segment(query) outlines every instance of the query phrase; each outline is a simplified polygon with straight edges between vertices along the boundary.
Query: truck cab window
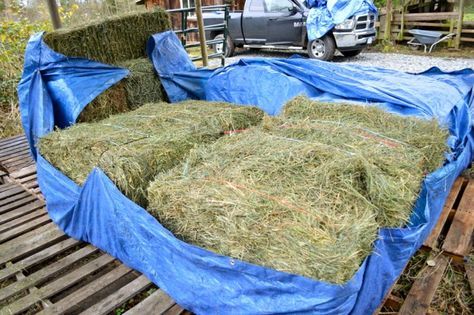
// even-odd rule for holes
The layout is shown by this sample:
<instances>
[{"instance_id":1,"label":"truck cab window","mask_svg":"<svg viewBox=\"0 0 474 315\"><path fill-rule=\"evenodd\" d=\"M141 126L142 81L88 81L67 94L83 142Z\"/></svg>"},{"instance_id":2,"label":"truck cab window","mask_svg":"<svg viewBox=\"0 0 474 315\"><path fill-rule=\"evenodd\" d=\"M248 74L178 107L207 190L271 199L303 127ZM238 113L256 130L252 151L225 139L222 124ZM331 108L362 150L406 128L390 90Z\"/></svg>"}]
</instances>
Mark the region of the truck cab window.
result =
<instances>
[{"instance_id":1,"label":"truck cab window","mask_svg":"<svg viewBox=\"0 0 474 315\"><path fill-rule=\"evenodd\" d=\"M272 13L288 13L293 8L294 4L289 0L264 0L265 8L265 12Z\"/></svg>"},{"instance_id":2,"label":"truck cab window","mask_svg":"<svg viewBox=\"0 0 474 315\"><path fill-rule=\"evenodd\" d=\"M249 0L251 1L249 7L249 11L256 12L263 12L264 10L264 6L263 1L265 0Z\"/></svg>"}]
</instances>

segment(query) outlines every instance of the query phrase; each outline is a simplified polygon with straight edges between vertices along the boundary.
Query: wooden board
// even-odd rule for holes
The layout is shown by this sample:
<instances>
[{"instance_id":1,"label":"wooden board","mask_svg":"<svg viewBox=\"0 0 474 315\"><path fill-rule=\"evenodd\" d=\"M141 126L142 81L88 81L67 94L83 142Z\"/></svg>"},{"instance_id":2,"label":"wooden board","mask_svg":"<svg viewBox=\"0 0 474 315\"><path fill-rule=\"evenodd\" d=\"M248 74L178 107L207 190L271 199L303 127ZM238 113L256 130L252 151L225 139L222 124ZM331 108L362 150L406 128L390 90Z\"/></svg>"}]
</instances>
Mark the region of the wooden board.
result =
<instances>
[{"instance_id":1,"label":"wooden board","mask_svg":"<svg viewBox=\"0 0 474 315\"><path fill-rule=\"evenodd\" d=\"M81 313L81 315L86 315L107 314L111 312L118 307L134 297L138 294L150 287L152 283L144 276L142 275L137 278L120 289Z\"/></svg>"},{"instance_id":2,"label":"wooden board","mask_svg":"<svg viewBox=\"0 0 474 315\"><path fill-rule=\"evenodd\" d=\"M137 315L150 314L154 313L155 314L159 314L163 313L168 310L176 304L165 292L161 290L157 290L152 294L144 300L137 305L132 309L123 314L130 315Z\"/></svg>"},{"instance_id":3,"label":"wooden board","mask_svg":"<svg viewBox=\"0 0 474 315\"><path fill-rule=\"evenodd\" d=\"M443 250L452 254L463 257L468 255L471 247L472 238L474 226L474 181L470 181L466 187L458 208L455 214L450 228L442 247Z\"/></svg>"},{"instance_id":4,"label":"wooden board","mask_svg":"<svg viewBox=\"0 0 474 315\"><path fill-rule=\"evenodd\" d=\"M404 14L404 20L407 21L426 21L445 20L454 18L455 20L458 16L458 12L440 12L438 13L408 13ZM396 22L402 20L402 15L400 14L394 14L392 19Z\"/></svg>"},{"instance_id":5,"label":"wooden board","mask_svg":"<svg viewBox=\"0 0 474 315\"><path fill-rule=\"evenodd\" d=\"M440 253L438 256L429 258L435 263L433 267L426 266L420 275L418 276L410 290L407 297L401 307L399 314L404 315L426 315L437 288L450 261L449 257Z\"/></svg>"},{"instance_id":6,"label":"wooden board","mask_svg":"<svg viewBox=\"0 0 474 315\"><path fill-rule=\"evenodd\" d=\"M449 195L448 196L445 204L438 220L436 224L431 233L425 241L424 245L430 248L435 248L437 245L437 241L441 233L442 228L443 228L450 213L458 196L465 181L463 178L458 178L454 183Z\"/></svg>"}]
</instances>

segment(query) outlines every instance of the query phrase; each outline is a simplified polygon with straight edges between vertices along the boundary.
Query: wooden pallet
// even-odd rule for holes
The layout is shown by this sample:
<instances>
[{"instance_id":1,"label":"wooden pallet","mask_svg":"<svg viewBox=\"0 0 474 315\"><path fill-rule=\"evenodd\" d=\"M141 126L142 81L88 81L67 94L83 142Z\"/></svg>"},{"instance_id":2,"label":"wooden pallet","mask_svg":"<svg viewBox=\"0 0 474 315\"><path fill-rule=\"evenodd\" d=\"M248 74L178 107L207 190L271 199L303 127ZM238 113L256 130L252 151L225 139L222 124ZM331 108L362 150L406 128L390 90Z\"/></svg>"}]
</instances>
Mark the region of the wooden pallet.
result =
<instances>
[{"instance_id":1,"label":"wooden pallet","mask_svg":"<svg viewBox=\"0 0 474 315\"><path fill-rule=\"evenodd\" d=\"M4 179L0 184L0 314L38 313L43 314L62 314L66 313L95 314L108 314L116 310L123 311L127 314L182 314L189 313L175 303L166 293L158 288L143 275L127 267L114 258L92 246L68 237L50 220L36 180L36 170L29 155L25 142L18 137L0 141L0 158L6 156L4 148L21 156L22 163L10 163L13 159L10 154L6 160L0 179ZM17 150L13 143L22 149Z\"/></svg>"},{"instance_id":2,"label":"wooden pallet","mask_svg":"<svg viewBox=\"0 0 474 315\"><path fill-rule=\"evenodd\" d=\"M427 314L436 291L449 264L454 264L465 272L470 283L471 289L474 295L474 267L470 261L464 259L471 252L474 223L474 181L461 177L456 180L443 208L440 218L420 250L428 252L429 267L421 269L411 287L407 296L403 299L392 294L393 286L378 312L380 314L400 314L421 315Z\"/></svg>"},{"instance_id":3,"label":"wooden pallet","mask_svg":"<svg viewBox=\"0 0 474 315\"><path fill-rule=\"evenodd\" d=\"M35 164L31 157L27 141L25 137L21 135L0 140L0 169L4 172L11 173L19 170L23 168Z\"/></svg>"}]
</instances>

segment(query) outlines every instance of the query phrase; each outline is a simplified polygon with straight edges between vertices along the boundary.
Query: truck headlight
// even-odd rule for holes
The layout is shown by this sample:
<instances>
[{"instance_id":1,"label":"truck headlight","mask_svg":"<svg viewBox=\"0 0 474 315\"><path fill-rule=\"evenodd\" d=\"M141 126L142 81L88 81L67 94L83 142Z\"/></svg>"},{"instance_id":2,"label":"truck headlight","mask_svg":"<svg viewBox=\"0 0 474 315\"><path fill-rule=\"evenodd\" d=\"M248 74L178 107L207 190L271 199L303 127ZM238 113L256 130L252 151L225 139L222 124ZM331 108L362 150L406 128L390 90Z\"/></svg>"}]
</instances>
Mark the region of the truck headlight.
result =
<instances>
[{"instance_id":1,"label":"truck headlight","mask_svg":"<svg viewBox=\"0 0 474 315\"><path fill-rule=\"evenodd\" d=\"M347 19L343 22L335 26L335 29L338 30L352 30L354 26L355 22L354 18L350 18L352 19Z\"/></svg>"}]
</instances>

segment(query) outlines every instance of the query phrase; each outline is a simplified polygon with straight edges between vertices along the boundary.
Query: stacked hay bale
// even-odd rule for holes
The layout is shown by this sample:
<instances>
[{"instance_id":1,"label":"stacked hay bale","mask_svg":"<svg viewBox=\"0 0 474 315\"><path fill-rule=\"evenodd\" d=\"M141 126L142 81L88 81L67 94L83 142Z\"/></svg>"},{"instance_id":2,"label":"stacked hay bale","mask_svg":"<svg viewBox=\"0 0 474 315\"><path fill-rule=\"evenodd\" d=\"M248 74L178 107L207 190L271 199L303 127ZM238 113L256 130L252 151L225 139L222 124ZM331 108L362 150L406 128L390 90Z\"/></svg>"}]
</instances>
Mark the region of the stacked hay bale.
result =
<instances>
[{"instance_id":1,"label":"stacked hay bale","mask_svg":"<svg viewBox=\"0 0 474 315\"><path fill-rule=\"evenodd\" d=\"M152 63L146 58L141 58L120 62L119 65L130 70L130 74L118 83L105 91L89 104L79 116L77 122L94 122L102 120L112 115L129 111L148 103L155 103L167 100L166 95L159 79L155 73Z\"/></svg>"},{"instance_id":2,"label":"stacked hay bale","mask_svg":"<svg viewBox=\"0 0 474 315\"><path fill-rule=\"evenodd\" d=\"M85 58L129 69L131 73L127 78L107 90L87 106L78 119L79 122L98 121L107 117L112 114L124 112L150 102L159 102L165 100L164 91L150 61L146 57L146 43L150 35L168 30L171 26L168 14L159 8L154 11L129 14L114 17L69 29L60 29L44 35L44 41L52 49L67 56Z\"/></svg>"},{"instance_id":3,"label":"stacked hay bale","mask_svg":"<svg viewBox=\"0 0 474 315\"><path fill-rule=\"evenodd\" d=\"M442 164L447 133L434 122L402 118L377 109L353 106L315 103L303 98L298 98L287 105L283 117L266 120L265 124L242 133L222 138L211 144L193 149L186 161L167 172L159 174L148 190L149 210L161 223L183 240L218 253L276 269L334 283L342 284L350 279L371 250L379 227L403 226L408 220L424 175Z\"/></svg>"},{"instance_id":4,"label":"stacked hay bale","mask_svg":"<svg viewBox=\"0 0 474 315\"><path fill-rule=\"evenodd\" d=\"M112 17L85 25L67 29L59 29L44 35L44 40L47 45L54 50L67 56L86 58L108 64L117 65L121 62L146 56L146 43L150 35L170 29L171 26L168 14L163 10L159 8L153 11L127 14Z\"/></svg>"},{"instance_id":5,"label":"stacked hay bale","mask_svg":"<svg viewBox=\"0 0 474 315\"><path fill-rule=\"evenodd\" d=\"M98 166L110 177L126 196L143 206L147 204L146 192L148 184L157 174L174 166L196 145L211 142L222 136L226 131L247 128L260 122L263 116L263 111L252 107L235 106L224 103L210 103L199 101L192 101L173 105L165 103L148 104L130 112L113 116L100 122L77 124L67 129L52 132L39 140L39 153L66 175L81 185L94 167Z\"/></svg>"}]
</instances>

